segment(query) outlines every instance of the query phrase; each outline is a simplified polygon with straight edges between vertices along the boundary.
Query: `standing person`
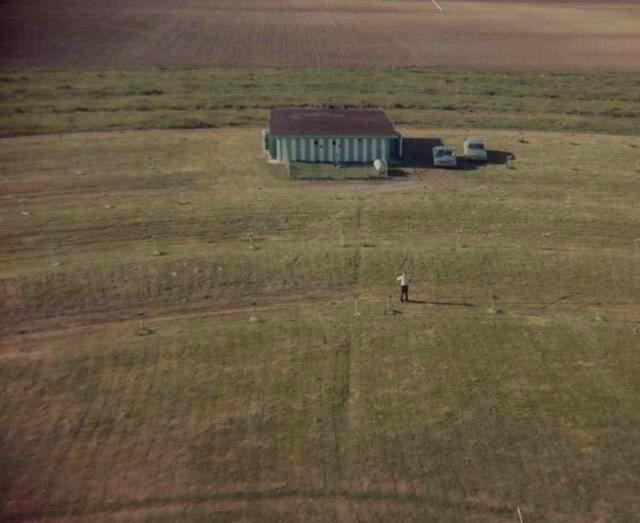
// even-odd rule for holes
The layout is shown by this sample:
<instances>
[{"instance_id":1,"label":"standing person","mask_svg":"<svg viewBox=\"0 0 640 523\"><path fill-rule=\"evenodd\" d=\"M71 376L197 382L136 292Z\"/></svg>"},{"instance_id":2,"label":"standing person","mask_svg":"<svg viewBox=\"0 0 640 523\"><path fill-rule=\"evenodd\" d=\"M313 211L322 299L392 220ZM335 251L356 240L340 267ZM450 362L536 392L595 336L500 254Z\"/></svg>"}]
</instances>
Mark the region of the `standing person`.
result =
<instances>
[{"instance_id":1,"label":"standing person","mask_svg":"<svg viewBox=\"0 0 640 523\"><path fill-rule=\"evenodd\" d=\"M409 300L409 273L403 272L396 280L400 282L401 290L401 302L405 301L408 302Z\"/></svg>"}]
</instances>

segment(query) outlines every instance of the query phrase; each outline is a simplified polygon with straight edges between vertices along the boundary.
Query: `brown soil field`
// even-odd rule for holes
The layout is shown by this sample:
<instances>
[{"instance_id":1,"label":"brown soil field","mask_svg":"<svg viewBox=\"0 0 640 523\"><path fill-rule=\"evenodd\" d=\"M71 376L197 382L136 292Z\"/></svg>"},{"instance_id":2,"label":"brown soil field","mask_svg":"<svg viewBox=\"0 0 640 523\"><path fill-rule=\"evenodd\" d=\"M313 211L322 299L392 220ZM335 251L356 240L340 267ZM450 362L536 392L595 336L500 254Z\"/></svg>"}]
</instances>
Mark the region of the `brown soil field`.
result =
<instances>
[{"instance_id":1,"label":"brown soil field","mask_svg":"<svg viewBox=\"0 0 640 523\"><path fill-rule=\"evenodd\" d=\"M201 64L220 66L274 67L353 67L426 66L505 70L640 70L640 4L628 1L602 2L586 1L563 2L537 1L439 1L441 12L433 1L373 0L323 0L316 2L289 0L220 0L215 2L188 0L178 3L167 0L116 0L109 2L70 0L62 4L41 0L24 2L0 2L0 66L113 66Z\"/></svg>"}]
</instances>

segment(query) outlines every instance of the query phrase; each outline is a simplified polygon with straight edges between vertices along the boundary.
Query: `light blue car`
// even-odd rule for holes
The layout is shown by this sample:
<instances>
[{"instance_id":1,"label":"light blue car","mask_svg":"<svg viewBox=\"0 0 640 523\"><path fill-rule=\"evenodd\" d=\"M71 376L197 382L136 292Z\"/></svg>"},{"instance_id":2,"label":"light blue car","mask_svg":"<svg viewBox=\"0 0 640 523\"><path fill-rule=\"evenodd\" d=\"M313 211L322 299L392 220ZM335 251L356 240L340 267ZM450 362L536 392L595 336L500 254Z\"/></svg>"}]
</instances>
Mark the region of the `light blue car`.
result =
<instances>
[{"instance_id":1,"label":"light blue car","mask_svg":"<svg viewBox=\"0 0 640 523\"><path fill-rule=\"evenodd\" d=\"M457 161L454 149L448 146L437 146L433 148L433 162L434 166L439 167L457 167Z\"/></svg>"}]
</instances>

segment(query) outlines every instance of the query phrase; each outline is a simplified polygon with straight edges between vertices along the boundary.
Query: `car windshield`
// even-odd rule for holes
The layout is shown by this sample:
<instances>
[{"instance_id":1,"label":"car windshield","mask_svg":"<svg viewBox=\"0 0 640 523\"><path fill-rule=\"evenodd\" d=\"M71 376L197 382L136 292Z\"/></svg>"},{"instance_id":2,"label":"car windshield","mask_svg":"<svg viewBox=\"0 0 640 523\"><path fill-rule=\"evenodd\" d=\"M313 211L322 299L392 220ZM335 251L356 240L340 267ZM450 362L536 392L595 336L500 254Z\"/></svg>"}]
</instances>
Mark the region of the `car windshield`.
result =
<instances>
[{"instance_id":1,"label":"car windshield","mask_svg":"<svg viewBox=\"0 0 640 523\"><path fill-rule=\"evenodd\" d=\"M484 150L484 144L482 143L470 143L468 147L470 148L468 149L480 150Z\"/></svg>"},{"instance_id":2,"label":"car windshield","mask_svg":"<svg viewBox=\"0 0 640 523\"><path fill-rule=\"evenodd\" d=\"M448 149L443 149L445 150L440 149L442 150L438 150L436 154L437 157L446 157L451 156L453 155L453 151Z\"/></svg>"}]
</instances>

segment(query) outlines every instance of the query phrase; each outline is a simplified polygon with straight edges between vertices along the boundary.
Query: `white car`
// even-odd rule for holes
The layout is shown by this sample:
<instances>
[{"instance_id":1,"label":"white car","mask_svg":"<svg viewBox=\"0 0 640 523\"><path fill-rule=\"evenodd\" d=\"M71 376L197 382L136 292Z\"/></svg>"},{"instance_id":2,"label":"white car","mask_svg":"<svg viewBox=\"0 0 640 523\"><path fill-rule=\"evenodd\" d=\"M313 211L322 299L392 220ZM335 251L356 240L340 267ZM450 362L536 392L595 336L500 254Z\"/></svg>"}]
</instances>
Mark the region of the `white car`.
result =
<instances>
[{"instance_id":1,"label":"white car","mask_svg":"<svg viewBox=\"0 0 640 523\"><path fill-rule=\"evenodd\" d=\"M475 137L476 138L469 138L465 139L464 144L464 154L466 159L474 161L487 162L488 160L488 154L485 145L484 139Z\"/></svg>"},{"instance_id":2,"label":"white car","mask_svg":"<svg viewBox=\"0 0 640 523\"><path fill-rule=\"evenodd\" d=\"M454 149L452 147L444 146L437 146L433 148L433 162L434 166L439 167L456 167L457 161Z\"/></svg>"}]
</instances>

